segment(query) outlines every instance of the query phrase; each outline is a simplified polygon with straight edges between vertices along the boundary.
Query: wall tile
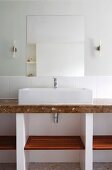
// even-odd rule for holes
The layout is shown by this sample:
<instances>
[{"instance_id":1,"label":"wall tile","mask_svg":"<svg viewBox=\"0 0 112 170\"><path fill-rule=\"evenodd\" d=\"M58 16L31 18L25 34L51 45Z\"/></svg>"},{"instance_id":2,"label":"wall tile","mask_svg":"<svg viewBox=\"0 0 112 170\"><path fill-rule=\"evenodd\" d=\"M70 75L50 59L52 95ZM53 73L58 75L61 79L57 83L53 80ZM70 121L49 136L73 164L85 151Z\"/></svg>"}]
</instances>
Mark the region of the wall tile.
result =
<instances>
[{"instance_id":1,"label":"wall tile","mask_svg":"<svg viewBox=\"0 0 112 170\"><path fill-rule=\"evenodd\" d=\"M62 77L57 77L58 85L58 87L70 88L74 88L74 79L76 78L72 77L68 77L60 76Z\"/></svg>"},{"instance_id":2,"label":"wall tile","mask_svg":"<svg viewBox=\"0 0 112 170\"><path fill-rule=\"evenodd\" d=\"M96 97L99 98L112 98L112 77L110 76L98 76L100 77L96 77L96 93L97 93Z\"/></svg>"},{"instance_id":3,"label":"wall tile","mask_svg":"<svg viewBox=\"0 0 112 170\"><path fill-rule=\"evenodd\" d=\"M10 98L17 98L18 96L18 89L22 88L26 88L31 87L31 82L30 78L26 77L21 77L23 76L19 77L10 77L9 83L10 87L9 91L10 93Z\"/></svg>"},{"instance_id":4,"label":"wall tile","mask_svg":"<svg viewBox=\"0 0 112 170\"><path fill-rule=\"evenodd\" d=\"M9 98L9 81L10 77L5 76L7 77L2 77L1 75L0 80L0 98L5 99L5 98Z\"/></svg>"},{"instance_id":5,"label":"wall tile","mask_svg":"<svg viewBox=\"0 0 112 170\"><path fill-rule=\"evenodd\" d=\"M30 78L31 82L31 86L36 88L37 87L53 87L53 77L47 76L46 77L42 76L43 77L34 77Z\"/></svg>"},{"instance_id":6,"label":"wall tile","mask_svg":"<svg viewBox=\"0 0 112 170\"><path fill-rule=\"evenodd\" d=\"M96 77L86 76L84 77L77 77L73 80L75 81L74 84L75 82L75 87L78 88L87 88L92 90L93 92L93 98L96 98Z\"/></svg>"},{"instance_id":7,"label":"wall tile","mask_svg":"<svg viewBox=\"0 0 112 170\"><path fill-rule=\"evenodd\" d=\"M61 88L61 87L68 88L87 88L92 89L94 98L112 98L112 76L94 76L76 77L62 77L64 76L58 77L57 75L58 87ZM0 98L17 98L18 94L18 89L22 88L26 88L33 87L31 88L42 87L53 87L54 85L53 77L49 76L47 77L27 77L23 76L15 77L17 76L3 77L1 75L0 80Z\"/></svg>"}]
</instances>

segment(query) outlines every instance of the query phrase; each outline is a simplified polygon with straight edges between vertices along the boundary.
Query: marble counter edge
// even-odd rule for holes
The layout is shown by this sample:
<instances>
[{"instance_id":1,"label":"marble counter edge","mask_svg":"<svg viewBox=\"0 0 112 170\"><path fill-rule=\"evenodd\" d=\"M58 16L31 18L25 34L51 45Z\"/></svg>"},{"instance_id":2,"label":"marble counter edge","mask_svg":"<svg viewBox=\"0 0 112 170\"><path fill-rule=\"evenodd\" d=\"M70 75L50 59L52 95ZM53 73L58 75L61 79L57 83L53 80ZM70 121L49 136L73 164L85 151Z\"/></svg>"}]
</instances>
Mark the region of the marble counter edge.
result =
<instances>
[{"instance_id":1,"label":"marble counter edge","mask_svg":"<svg viewBox=\"0 0 112 170\"><path fill-rule=\"evenodd\" d=\"M59 104L55 105L18 105L18 100L14 99L0 99L0 113L45 113L43 114L48 113L112 113L112 99L94 99L93 104L80 104L70 105L72 104L64 105Z\"/></svg>"}]
</instances>

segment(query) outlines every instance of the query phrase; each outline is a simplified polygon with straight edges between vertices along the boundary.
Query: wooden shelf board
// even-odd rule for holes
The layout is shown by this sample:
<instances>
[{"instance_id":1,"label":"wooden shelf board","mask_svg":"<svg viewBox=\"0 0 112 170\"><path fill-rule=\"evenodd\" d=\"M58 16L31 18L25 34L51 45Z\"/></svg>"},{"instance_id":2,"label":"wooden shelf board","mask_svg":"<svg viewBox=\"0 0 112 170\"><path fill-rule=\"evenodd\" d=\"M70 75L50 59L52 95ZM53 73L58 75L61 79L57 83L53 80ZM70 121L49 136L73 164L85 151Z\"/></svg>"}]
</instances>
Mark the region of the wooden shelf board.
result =
<instances>
[{"instance_id":1,"label":"wooden shelf board","mask_svg":"<svg viewBox=\"0 0 112 170\"><path fill-rule=\"evenodd\" d=\"M26 144L24 149L27 150L80 150L84 149L84 146L82 142L80 137L78 136L29 136L29 137Z\"/></svg>"},{"instance_id":2,"label":"wooden shelf board","mask_svg":"<svg viewBox=\"0 0 112 170\"><path fill-rule=\"evenodd\" d=\"M97 136L94 136L93 139L93 149L96 150L112 150L112 136L108 135L101 135Z\"/></svg>"},{"instance_id":3,"label":"wooden shelf board","mask_svg":"<svg viewBox=\"0 0 112 170\"><path fill-rule=\"evenodd\" d=\"M16 148L16 137L14 136L0 136L0 150L15 150Z\"/></svg>"}]
</instances>

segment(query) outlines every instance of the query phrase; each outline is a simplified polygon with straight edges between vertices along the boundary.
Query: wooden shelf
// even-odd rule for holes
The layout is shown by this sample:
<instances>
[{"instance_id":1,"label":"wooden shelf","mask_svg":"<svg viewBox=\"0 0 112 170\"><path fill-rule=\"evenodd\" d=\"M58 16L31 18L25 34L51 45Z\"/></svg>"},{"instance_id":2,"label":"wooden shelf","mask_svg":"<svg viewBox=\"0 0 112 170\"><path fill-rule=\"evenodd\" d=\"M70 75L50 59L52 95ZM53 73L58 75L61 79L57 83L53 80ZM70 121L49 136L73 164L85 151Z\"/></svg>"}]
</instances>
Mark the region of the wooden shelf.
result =
<instances>
[{"instance_id":1,"label":"wooden shelf","mask_svg":"<svg viewBox=\"0 0 112 170\"><path fill-rule=\"evenodd\" d=\"M0 150L15 150L16 148L16 137L14 136L0 136Z\"/></svg>"},{"instance_id":2,"label":"wooden shelf","mask_svg":"<svg viewBox=\"0 0 112 170\"><path fill-rule=\"evenodd\" d=\"M80 137L78 136L29 136L29 137L26 144L24 149L27 150L80 150L84 149L84 146L82 142Z\"/></svg>"},{"instance_id":3,"label":"wooden shelf","mask_svg":"<svg viewBox=\"0 0 112 170\"><path fill-rule=\"evenodd\" d=\"M112 136L106 135L102 135L104 136L98 135L100 136L94 136L93 139L93 149L96 150L112 150Z\"/></svg>"}]
</instances>

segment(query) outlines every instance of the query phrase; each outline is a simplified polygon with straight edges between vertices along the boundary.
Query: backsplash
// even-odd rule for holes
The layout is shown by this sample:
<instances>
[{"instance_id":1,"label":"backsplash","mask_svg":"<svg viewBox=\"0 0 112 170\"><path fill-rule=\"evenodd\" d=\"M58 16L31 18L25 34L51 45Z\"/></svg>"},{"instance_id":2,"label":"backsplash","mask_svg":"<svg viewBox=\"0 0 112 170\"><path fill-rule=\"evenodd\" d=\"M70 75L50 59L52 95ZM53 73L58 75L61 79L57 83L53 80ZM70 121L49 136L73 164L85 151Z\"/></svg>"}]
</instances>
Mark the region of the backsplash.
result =
<instances>
[{"instance_id":1,"label":"backsplash","mask_svg":"<svg viewBox=\"0 0 112 170\"><path fill-rule=\"evenodd\" d=\"M83 77L57 77L58 81L58 87L77 88L87 88L92 89L94 98L112 98L112 76L87 76ZM37 87L53 87L53 77L33 77L17 76L19 77L13 76L0 76L0 98L17 98L18 96L18 89L22 88Z\"/></svg>"}]
</instances>

